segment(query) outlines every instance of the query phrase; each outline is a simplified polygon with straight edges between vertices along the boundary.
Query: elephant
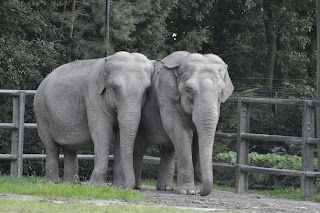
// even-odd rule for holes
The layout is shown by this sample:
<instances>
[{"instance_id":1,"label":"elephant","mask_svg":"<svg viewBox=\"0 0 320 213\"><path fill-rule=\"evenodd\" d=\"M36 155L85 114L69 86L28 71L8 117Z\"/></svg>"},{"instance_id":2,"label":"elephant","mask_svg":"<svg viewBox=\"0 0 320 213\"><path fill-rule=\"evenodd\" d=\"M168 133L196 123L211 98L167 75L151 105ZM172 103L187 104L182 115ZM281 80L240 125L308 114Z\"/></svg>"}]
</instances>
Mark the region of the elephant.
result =
<instances>
[{"instance_id":1,"label":"elephant","mask_svg":"<svg viewBox=\"0 0 320 213\"><path fill-rule=\"evenodd\" d=\"M115 130L119 132L121 151L123 156L122 165L126 172L125 187L134 189L135 183L133 164L133 147L141 116L141 110L146 98L146 93L151 84L151 79L154 69L153 64L144 54L121 51L104 58L85 60L80 60L62 65L51 72L41 83L34 98L34 108L39 136L46 149L46 179L53 182L60 182L58 163L58 156L61 147L64 154L64 171L63 180L67 182L75 182L78 172L78 165L77 152L81 150L94 149L94 167L89 181L89 185L104 186L106 182L110 144Z\"/></svg>"},{"instance_id":2,"label":"elephant","mask_svg":"<svg viewBox=\"0 0 320 213\"><path fill-rule=\"evenodd\" d=\"M142 109L142 116L136 139L134 150L134 164L136 179L136 188L140 188L141 170L141 164L143 156L149 144L159 145L160 149L160 171L157 184L157 190L173 190L172 184L175 162L175 156L177 161L177 183L176 192L180 194L189 194L191 195L199 193L203 196L207 195L211 193L213 183L212 164L212 157L214 137L220 113L220 105L232 94L234 87L227 71L228 66L219 56L212 54L207 54L191 53L184 51L178 51L169 55L159 62L155 62L156 64L151 87L147 95L147 99ZM121 147L117 145L115 148L115 156L114 185L123 185L124 173L119 165L122 159L122 152L118 152Z\"/></svg>"}]
</instances>

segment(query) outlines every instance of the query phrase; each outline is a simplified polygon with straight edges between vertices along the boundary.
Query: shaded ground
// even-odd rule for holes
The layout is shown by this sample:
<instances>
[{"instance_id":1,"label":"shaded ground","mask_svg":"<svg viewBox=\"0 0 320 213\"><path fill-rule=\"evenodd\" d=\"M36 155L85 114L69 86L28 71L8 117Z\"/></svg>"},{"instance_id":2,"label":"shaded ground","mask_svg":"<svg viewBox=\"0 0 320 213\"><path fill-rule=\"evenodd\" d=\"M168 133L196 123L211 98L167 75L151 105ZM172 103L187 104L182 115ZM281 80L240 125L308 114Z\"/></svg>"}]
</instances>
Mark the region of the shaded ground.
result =
<instances>
[{"instance_id":1,"label":"shaded ground","mask_svg":"<svg viewBox=\"0 0 320 213\"><path fill-rule=\"evenodd\" d=\"M94 204L97 205L110 205L114 204L135 205L145 205L175 207L183 209L206 210L211 211L224 210L228 210L236 212L265 212L304 213L302 212L311 213L320 213L320 203L304 201L295 201L284 199L266 197L262 195L238 194L229 192L217 191L213 191L209 196L201 197L200 195L192 196L179 195L172 192L167 192L157 191L152 187L144 187L140 192L152 199L145 201L126 202L113 200L100 200L96 199L82 200L67 198L45 198L40 201L43 202L66 203L77 203L77 202ZM9 199L30 200L35 198L30 196L0 194L0 199Z\"/></svg>"},{"instance_id":2,"label":"shaded ground","mask_svg":"<svg viewBox=\"0 0 320 213\"><path fill-rule=\"evenodd\" d=\"M141 192L146 196L154 198L150 201L143 202L146 204L150 205L173 206L188 207L205 209L210 210L233 210L237 212L277 212L300 213L304 212L313 213L320 212L320 203L311 202L305 201L296 201L284 199L276 198L270 198L262 195L242 194L238 194L230 192L217 191L213 191L209 196L201 197L200 195L192 196L186 196L178 195L173 192L160 192L155 190L148 187L148 189L143 189Z\"/></svg>"}]
</instances>

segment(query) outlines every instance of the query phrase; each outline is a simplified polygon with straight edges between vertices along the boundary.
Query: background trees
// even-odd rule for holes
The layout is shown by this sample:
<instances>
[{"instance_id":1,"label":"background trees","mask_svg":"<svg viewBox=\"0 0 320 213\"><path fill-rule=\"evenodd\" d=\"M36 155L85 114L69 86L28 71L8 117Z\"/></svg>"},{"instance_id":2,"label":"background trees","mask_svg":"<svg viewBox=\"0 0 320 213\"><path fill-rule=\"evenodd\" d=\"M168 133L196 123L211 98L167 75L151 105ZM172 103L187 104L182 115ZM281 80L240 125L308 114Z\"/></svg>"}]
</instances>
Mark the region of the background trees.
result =
<instances>
[{"instance_id":1,"label":"background trees","mask_svg":"<svg viewBox=\"0 0 320 213\"><path fill-rule=\"evenodd\" d=\"M236 84L241 83L240 79L245 79L255 86L264 86L271 91L273 87L284 86L282 82L293 82L314 85L315 69L315 47L316 42L315 15L315 2L311 0L306 0L295 2L284 0L279 1L269 0L232 0L228 1L214 0L205 1L177 0L147 0L143 1L119 0L111 2L111 23L109 53L122 50L142 52L150 58L161 58L176 50L184 50L205 53L213 52L221 56L229 65L230 73ZM0 3L1 28L0 43L1 47L0 58L0 88L35 89L42 78L54 68L61 64L78 59L104 57L106 51L105 6L105 0L40 0L36 2L28 0L5 0Z\"/></svg>"}]
</instances>

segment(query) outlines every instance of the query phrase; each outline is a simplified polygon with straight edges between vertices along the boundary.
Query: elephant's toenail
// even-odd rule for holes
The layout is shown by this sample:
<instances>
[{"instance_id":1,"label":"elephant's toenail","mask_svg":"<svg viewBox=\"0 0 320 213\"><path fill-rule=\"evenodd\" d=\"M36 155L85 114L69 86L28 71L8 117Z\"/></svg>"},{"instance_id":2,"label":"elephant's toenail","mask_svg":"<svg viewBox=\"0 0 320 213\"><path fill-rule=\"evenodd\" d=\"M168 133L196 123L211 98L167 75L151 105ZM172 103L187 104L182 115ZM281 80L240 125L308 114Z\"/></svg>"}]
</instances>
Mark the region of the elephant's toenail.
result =
<instances>
[{"instance_id":1,"label":"elephant's toenail","mask_svg":"<svg viewBox=\"0 0 320 213\"><path fill-rule=\"evenodd\" d=\"M174 189L171 187L166 187L165 190L168 191L172 191Z\"/></svg>"},{"instance_id":2,"label":"elephant's toenail","mask_svg":"<svg viewBox=\"0 0 320 213\"><path fill-rule=\"evenodd\" d=\"M191 195L195 195L195 191L194 190L190 190L189 193Z\"/></svg>"},{"instance_id":3,"label":"elephant's toenail","mask_svg":"<svg viewBox=\"0 0 320 213\"><path fill-rule=\"evenodd\" d=\"M187 195L187 190L183 190L185 189L181 190L180 190L179 194L186 195Z\"/></svg>"}]
</instances>

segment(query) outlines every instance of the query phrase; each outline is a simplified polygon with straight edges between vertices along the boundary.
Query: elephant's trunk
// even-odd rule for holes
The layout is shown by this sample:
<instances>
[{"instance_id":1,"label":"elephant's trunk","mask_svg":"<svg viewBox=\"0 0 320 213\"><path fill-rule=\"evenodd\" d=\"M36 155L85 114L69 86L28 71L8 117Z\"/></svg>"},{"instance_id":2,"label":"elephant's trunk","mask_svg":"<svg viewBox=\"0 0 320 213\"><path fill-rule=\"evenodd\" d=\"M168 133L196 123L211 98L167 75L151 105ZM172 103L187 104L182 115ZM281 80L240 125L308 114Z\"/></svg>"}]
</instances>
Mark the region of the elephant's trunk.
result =
<instances>
[{"instance_id":1,"label":"elephant's trunk","mask_svg":"<svg viewBox=\"0 0 320 213\"><path fill-rule=\"evenodd\" d=\"M216 126L218 122L219 114L219 110L217 105L211 99L210 101L200 98L202 99L195 100L195 102L192 119L195 124L197 131L198 135L199 149L200 162L201 172L203 187L200 193L203 196L210 194L212 189L213 183L212 160L213 145Z\"/></svg>"},{"instance_id":2,"label":"elephant's trunk","mask_svg":"<svg viewBox=\"0 0 320 213\"><path fill-rule=\"evenodd\" d=\"M135 188L135 179L133 165L133 152L134 144L141 117L141 105L135 107L131 106L122 106L118 111L118 118L120 134L120 151L122 168L124 172L125 179L125 183L124 187L129 188Z\"/></svg>"}]
</instances>

